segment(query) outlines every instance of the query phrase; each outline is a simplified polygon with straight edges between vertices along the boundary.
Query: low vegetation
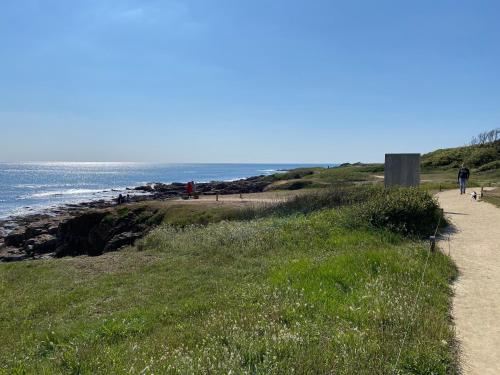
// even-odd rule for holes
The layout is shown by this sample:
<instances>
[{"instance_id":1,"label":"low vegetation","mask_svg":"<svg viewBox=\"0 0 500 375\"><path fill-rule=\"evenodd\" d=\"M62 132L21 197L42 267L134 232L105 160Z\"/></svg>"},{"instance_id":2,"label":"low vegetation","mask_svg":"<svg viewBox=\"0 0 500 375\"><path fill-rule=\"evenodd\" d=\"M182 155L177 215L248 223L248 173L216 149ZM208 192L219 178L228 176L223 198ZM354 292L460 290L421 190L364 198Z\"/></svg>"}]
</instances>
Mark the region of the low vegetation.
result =
<instances>
[{"instance_id":1,"label":"low vegetation","mask_svg":"<svg viewBox=\"0 0 500 375\"><path fill-rule=\"evenodd\" d=\"M42 373L87 374L230 374L452 374L457 373L453 332L449 322L450 284L457 272L449 258L440 252L429 253L426 243L417 239L437 224L436 203L427 193L417 190L396 189L385 192L373 186L347 186L296 198L276 206L241 209L240 217L222 221L215 215L200 224L199 213L188 214L189 219L159 226L135 247L93 258L82 257L3 264L0 273L0 335L6 345L0 346L0 372L7 374ZM415 298L420 287L420 300Z\"/></svg>"},{"instance_id":2,"label":"low vegetation","mask_svg":"<svg viewBox=\"0 0 500 375\"><path fill-rule=\"evenodd\" d=\"M482 199L499 207L500 207L500 189L498 188L497 188L493 190L488 190L484 191L484 195Z\"/></svg>"},{"instance_id":3,"label":"low vegetation","mask_svg":"<svg viewBox=\"0 0 500 375\"><path fill-rule=\"evenodd\" d=\"M335 185L349 183L356 183L374 181L380 181L384 173L384 166L381 164L365 164L358 163L354 164L345 164L339 167L324 169L319 174L308 176L306 178L317 181L320 184L333 184Z\"/></svg>"},{"instance_id":4,"label":"low vegetation","mask_svg":"<svg viewBox=\"0 0 500 375\"><path fill-rule=\"evenodd\" d=\"M437 191L444 189L458 188L457 181L457 172L463 162L471 171L470 186L494 186L500 184L500 142L498 138L499 130L481 133L470 145L454 148L442 149L422 155L422 168L421 179L423 188L430 191ZM282 189L293 190L305 188L315 189L341 185L354 185L367 184L382 185L384 177L384 164L377 164L348 163L334 168L322 168L300 169L297 173L293 171L283 174L279 174L272 178L273 183L267 190L275 190Z\"/></svg>"},{"instance_id":5,"label":"low vegetation","mask_svg":"<svg viewBox=\"0 0 500 375\"><path fill-rule=\"evenodd\" d=\"M497 170L500 159L500 128L484 132L473 138L469 145L455 148L442 149L423 155L422 162L422 166L427 169L438 168L442 169L459 168L462 163L465 163L469 168L473 168L480 172Z\"/></svg>"}]
</instances>

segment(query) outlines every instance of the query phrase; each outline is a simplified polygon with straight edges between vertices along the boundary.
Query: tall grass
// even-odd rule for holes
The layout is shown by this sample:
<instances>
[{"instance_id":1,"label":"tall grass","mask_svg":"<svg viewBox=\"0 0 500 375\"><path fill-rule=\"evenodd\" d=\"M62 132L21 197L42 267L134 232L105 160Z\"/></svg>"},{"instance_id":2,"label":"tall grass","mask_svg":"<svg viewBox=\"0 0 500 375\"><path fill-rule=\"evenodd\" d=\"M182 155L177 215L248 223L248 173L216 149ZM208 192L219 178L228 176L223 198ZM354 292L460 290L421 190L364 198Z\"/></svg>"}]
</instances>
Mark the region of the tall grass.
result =
<instances>
[{"instance_id":1,"label":"tall grass","mask_svg":"<svg viewBox=\"0 0 500 375\"><path fill-rule=\"evenodd\" d=\"M440 212L437 200L430 195L426 189L408 188L394 188L388 189L375 185L363 185L359 186L339 185L307 194L301 195L275 205L263 206L256 208L251 208L241 212L239 218L253 218L269 216L286 216L299 213L305 214L320 210L345 207L351 207L344 219L344 223L350 226L370 226L376 228L386 228L406 235L427 236L432 234L440 220Z\"/></svg>"},{"instance_id":2,"label":"tall grass","mask_svg":"<svg viewBox=\"0 0 500 375\"><path fill-rule=\"evenodd\" d=\"M9 345L0 346L0 370L5 373L126 374L391 374L400 348L403 352L395 374L456 374L453 332L449 323L450 282L457 274L449 258L439 252L430 255L414 324L409 325L417 291L428 254L425 244L407 238L391 226L352 222L353 212L372 199L373 191L364 190L365 198L349 197L349 192L329 192L324 195L295 200L269 210L258 219L187 226L164 225L154 230L134 249L100 258L61 259L48 262L29 262L2 266L0 277L0 335ZM411 200L395 199L403 209L414 206ZM401 348L406 333L407 339Z\"/></svg>"}]
</instances>

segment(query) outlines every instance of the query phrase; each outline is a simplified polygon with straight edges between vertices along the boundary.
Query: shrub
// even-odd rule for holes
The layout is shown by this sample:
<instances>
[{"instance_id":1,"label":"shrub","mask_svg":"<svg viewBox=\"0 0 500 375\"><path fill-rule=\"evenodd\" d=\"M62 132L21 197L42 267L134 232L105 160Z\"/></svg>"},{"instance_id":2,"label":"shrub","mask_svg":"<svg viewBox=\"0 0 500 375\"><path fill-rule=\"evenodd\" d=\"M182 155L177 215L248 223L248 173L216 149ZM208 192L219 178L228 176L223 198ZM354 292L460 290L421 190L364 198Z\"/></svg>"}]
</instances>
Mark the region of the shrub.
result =
<instances>
[{"instance_id":1,"label":"shrub","mask_svg":"<svg viewBox=\"0 0 500 375\"><path fill-rule=\"evenodd\" d=\"M407 235L426 236L433 232L439 220L439 206L436 200L425 190L414 188L397 188L385 189L381 186L369 185L362 186L337 186L314 193L300 195L280 204L263 208L257 211L251 210L251 218L268 216L272 215L283 216L298 214L306 214L320 210L345 207L343 219L348 226L362 226L367 225L379 228L384 228Z\"/></svg>"},{"instance_id":2,"label":"shrub","mask_svg":"<svg viewBox=\"0 0 500 375\"><path fill-rule=\"evenodd\" d=\"M361 186L338 186L313 193L300 195L276 205L258 207L240 211L233 219L240 220L247 220L260 217L277 216L287 216L297 214L307 214L317 211L335 208L343 208L343 214L336 219L343 221L344 226L357 227L368 226L378 228L386 228L394 232L412 236L427 236L433 233L440 217L439 206L436 200L424 189L412 188L396 188L386 189L377 185L363 185ZM443 226L447 223L443 221Z\"/></svg>"},{"instance_id":3,"label":"shrub","mask_svg":"<svg viewBox=\"0 0 500 375\"><path fill-rule=\"evenodd\" d=\"M272 175L267 177L268 180L273 181L291 180L296 179L300 179L306 176L312 175L315 173L315 169L305 168L296 168L298 169L294 169L280 173L276 173Z\"/></svg>"},{"instance_id":4,"label":"shrub","mask_svg":"<svg viewBox=\"0 0 500 375\"><path fill-rule=\"evenodd\" d=\"M496 160L496 161L491 162L483 165L476 170L480 172L486 171L490 171L493 170L500 169L500 160Z\"/></svg>"},{"instance_id":5,"label":"shrub","mask_svg":"<svg viewBox=\"0 0 500 375\"><path fill-rule=\"evenodd\" d=\"M444 167L442 166L451 167L456 167L460 165L463 161L465 153L465 148L455 148L453 149L445 149L437 150L429 154L423 155L422 160L422 167Z\"/></svg>"},{"instance_id":6,"label":"shrub","mask_svg":"<svg viewBox=\"0 0 500 375\"><path fill-rule=\"evenodd\" d=\"M500 160L500 141L486 144L437 150L422 156L422 167L427 168L438 167L453 168L457 168L463 163L469 166L478 168L488 163Z\"/></svg>"},{"instance_id":7,"label":"shrub","mask_svg":"<svg viewBox=\"0 0 500 375\"><path fill-rule=\"evenodd\" d=\"M435 228L439 221L440 212L438 202L426 192L415 188L391 188L391 189L375 191L370 199L354 208L351 213L351 222L359 224L363 224L367 223L371 226L380 228L384 227L389 229L406 235L425 236L429 235L434 232Z\"/></svg>"},{"instance_id":8,"label":"shrub","mask_svg":"<svg viewBox=\"0 0 500 375\"><path fill-rule=\"evenodd\" d=\"M485 146L481 147L477 147L470 150L470 153L468 153L464 161L468 165L474 167L479 167L485 164L491 163L493 161L498 160L499 154L495 148L496 147Z\"/></svg>"},{"instance_id":9,"label":"shrub","mask_svg":"<svg viewBox=\"0 0 500 375\"><path fill-rule=\"evenodd\" d=\"M269 208L266 213L285 215L296 213L307 213L323 209L334 208L356 204L368 200L374 191L378 191L380 189L370 186L357 187L351 186L336 186L315 193L300 195L293 198L276 206Z\"/></svg>"},{"instance_id":10,"label":"shrub","mask_svg":"<svg viewBox=\"0 0 500 375\"><path fill-rule=\"evenodd\" d=\"M270 185L268 189L266 190L299 190L313 186L313 181L307 180L292 180L276 185Z\"/></svg>"}]
</instances>

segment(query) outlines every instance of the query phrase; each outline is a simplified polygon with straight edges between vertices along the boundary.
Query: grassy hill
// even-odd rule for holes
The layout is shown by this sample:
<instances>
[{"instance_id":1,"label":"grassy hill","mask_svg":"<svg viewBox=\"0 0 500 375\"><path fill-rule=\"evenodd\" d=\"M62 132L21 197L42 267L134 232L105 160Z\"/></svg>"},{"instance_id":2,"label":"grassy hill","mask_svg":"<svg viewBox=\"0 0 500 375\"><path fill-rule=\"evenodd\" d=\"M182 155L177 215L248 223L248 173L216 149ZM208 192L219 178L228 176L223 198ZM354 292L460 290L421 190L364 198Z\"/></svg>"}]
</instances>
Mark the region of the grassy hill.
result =
<instances>
[{"instance_id":1,"label":"grassy hill","mask_svg":"<svg viewBox=\"0 0 500 375\"><path fill-rule=\"evenodd\" d=\"M441 184L444 187L455 187L457 178L457 170L463 162L471 171L471 175L470 186L497 186L500 182L500 141L496 141L488 144L467 146L437 150L422 156L422 177L425 183L433 182Z\"/></svg>"},{"instance_id":2,"label":"grassy hill","mask_svg":"<svg viewBox=\"0 0 500 375\"><path fill-rule=\"evenodd\" d=\"M500 140L488 144L442 149L422 155L422 173L421 178L423 187L428 189L439 188L456 188L458 167L464 162L471 170L470 186L492 186L500 184ZM303 169L273 176L273 183L267 190L277 190L284 189L295 190L305 188L321 188L341 184L383 183L384 164L368 164L358 163L352 164L348 163L335 168L317 168Z\"/></svg>"},{"instance_id":3,"label":"grassy hill","mask_svg":"<svg viewBox=\"0 0 500 375\"><path fill-rule=\"evenodd\" d=\"M489 144L467 146L454 148L442 149L437 150L422 156L422 168L427 169L439 168L442 169L458 169L463 162L474 171L481 172L493 171L500 168L500 140Z\"/></svg>"},{"instance_id":4,"label":"grassy hill","mask_svg":"<svg viewBox=\"0 0 500 375\"><path fill-rule=\"evenodd\" d=\"M398 189L387 191L370 186L346 186L301 196L279 205L244 210L240 220L216 222L220 217L207 215L205 225L186 225L189 220L199 223L201 212L189 213L185 219L160 226L135 247L97 257L78 257L0 265L0 336L4 344L0 346L0 373L11 374L140 374L312 374L389 374L395 367L398 374L453 374L457 372L453 332L449 319L451 283L457 271L448 257L440 252L429 254L426 242L417 238L430 234L437 222L437 203L423 191ZM415 303L420 284L422 298ZM411 320L416 305L416 320Z\"/></svg>"}]
</instances>

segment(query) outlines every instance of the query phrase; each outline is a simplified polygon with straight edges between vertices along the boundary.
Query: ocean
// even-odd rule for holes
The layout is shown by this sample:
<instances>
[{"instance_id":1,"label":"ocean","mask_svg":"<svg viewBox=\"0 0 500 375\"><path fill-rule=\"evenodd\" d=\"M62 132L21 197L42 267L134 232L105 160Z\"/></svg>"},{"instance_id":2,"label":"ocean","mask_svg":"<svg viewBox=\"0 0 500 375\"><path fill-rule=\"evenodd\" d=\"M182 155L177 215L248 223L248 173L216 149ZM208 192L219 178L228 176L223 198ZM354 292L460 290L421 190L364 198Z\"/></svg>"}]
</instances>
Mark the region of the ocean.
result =
<instances>
[{"instance_id":1,"label":"ocean","mask_svg":"<svg viewBox=\"0 0 500 375\"><path fill-rule=\"evenodd\" d=\"M73 162L34 162L32 163L0 163L0 218L23 215L41 212L67 204L71 204L103 199L108 200L114 198L121 192L125 192L126 188L131 188L153 182L186 182L192 180L196 182L227 181L259 175L269 175L278 171L301 167L326 166L318 164L166 164Z\"/></svg>"}]
</instances>

